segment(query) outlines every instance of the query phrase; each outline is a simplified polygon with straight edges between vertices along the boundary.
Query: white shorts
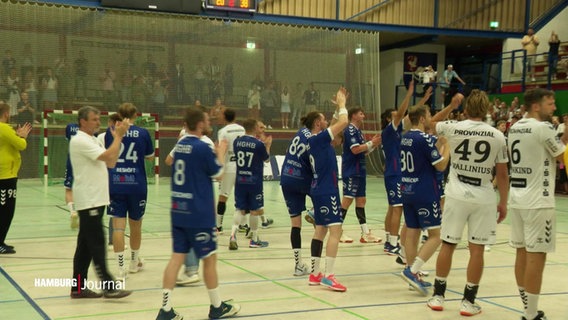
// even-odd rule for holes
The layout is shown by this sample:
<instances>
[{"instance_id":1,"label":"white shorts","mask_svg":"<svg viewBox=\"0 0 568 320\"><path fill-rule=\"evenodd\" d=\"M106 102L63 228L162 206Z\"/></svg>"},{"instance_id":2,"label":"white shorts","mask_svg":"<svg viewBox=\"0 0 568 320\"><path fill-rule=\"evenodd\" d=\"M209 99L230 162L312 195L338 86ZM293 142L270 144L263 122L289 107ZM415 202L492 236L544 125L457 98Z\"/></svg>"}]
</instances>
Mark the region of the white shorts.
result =
<instances>
[{"instance_id":1,"label":"white shorts","mask_svg":"<svg viewBox=\"0 0 568 320\"><path fill-rule=\"evenodd\" d=\"M510 245L514 248L526 248L526 252L537 252L550 253L555 251L556 235L556 216L554 208L528 209L522 209L510 208L509 213L511 224L511 230Z\"/></svg>"},{"instance_id":2,"label":"white shorts","mask_svg":"<svg viewBox=\"0 0 568 320\"><path fill-rule=\"evenodd\" d=\"M236 181L236 172L225 172L219 186L219 195L223 196L227 198L231 195Z\"/></svg>"},{"instance_id":3,"label":"white shorts","mask_svg":"<svg viewBox=\"0 0 568 320\"><path fill-rule=\"evenodd\" d=\"M467 223L468 229L468 242L481 245L490 245L495 243L496 239L497 215L497 203L493 202L481 204L477 204L466 202L450 197L446 196L442 215L441 234L441 239L447 243L457 244L461 241L464 228Z\"/></svg>"}]
</instances>

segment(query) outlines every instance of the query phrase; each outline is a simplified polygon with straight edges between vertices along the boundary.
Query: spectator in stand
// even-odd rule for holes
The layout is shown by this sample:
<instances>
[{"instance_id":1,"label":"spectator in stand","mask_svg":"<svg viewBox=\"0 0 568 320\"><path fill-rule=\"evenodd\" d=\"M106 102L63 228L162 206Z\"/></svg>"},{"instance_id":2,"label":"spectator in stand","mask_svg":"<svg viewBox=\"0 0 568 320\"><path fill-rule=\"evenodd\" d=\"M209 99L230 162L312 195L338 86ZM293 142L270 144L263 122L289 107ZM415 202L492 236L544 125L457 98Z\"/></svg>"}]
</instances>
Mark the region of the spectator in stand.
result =
<instances>
[{"instance_id":1,"label":"spectator in stand","mask_svg":"<svg viewBox=\"0 0 568 320\"><path fill-rule=\"evenodd\" d=\"M259 116L261 107L260 100L260 91L261 87L255 84L252 84L252 86L248 93L248 100L249 118L259 120Z\"/></svg>"},{"instance_id":2,"label":"spectator in stand","mask_svg":"<svg viewBox=\"0 0 568 320\"><path fill-rule=\"evenodd\" d=\"M281 114L281 124L283 129L288 129L289 118L290 110L291 112L290 105L290 97L291 95L288 89L288 86L284 86L284 87L281 94L281 106L280 110Z\"/></svg>"},{"instance_id":3,"label":"spectator in stand","mask_svg":"<svg viewBox=\"0 0 568 320\"><path fill-rule=\"evenodd\" d=\"M315 89L315 86L313 82L310 83L310 88L304 92L303 99L304 97L305 112L308 113L316 110L318 99L319 101L319 91Z\"/></svg>"},{"instance_id":4,"label":"spectator in stand","mask_svg":"<svg viewBox=\"0 0 568 320\"><path fill-rule=\"evenodd\" d=\"M548 63L549 65L549 74L551 78L551 80L556 80L557 67L559 50L560 42L558 35L553 30L552 32L549 41Z\"/></svg>"},{"instance_id":5,"label":"spectator in stand","mask_svg":"<svg viewBox=\"0 0 568 320\"><path fill-rule=\"evenodd\" d=\"M43 88L42 97L42 104L44 109L54 109L58 101L57 91L58 87L58 80L51 68L46 68L46 74L42 80L42 90Z\"/></svg>"},{"instance_id":6,"label":"spectator in stand","mask_svg":"<svg viewBox=\"0 0 568 320\"><path fill-rule=\"evenodd\" d=\"M86 79L88 72L88 60L84 56L84 51L80 50L79 53L79 57L74 61L75 81L75 85L74 92L76 101L80 98L86 101L87 99Z\"/></svg>"},{"instance_id":7,"label":"spectator in stand","mask_svg":"<svg viewBox=\"0 0 568 320\"><path fill-rule=\"evenodd\" d=\"M233 64L229 63L228 63L225 68L223 75L224 98L225 102L230 101L233 95L234 79Z\"/></svg>"},{"instance_id":8,"label":"spectator in stand","mask_svg":"<svg viewBox=\"0 0 568 320\"><path fill-rule=\"evenodd\" d=\"M304 94L303 85L301 82L297 82L295 90L292 92L291 113L292 113L291 124L294 128L299 128L301 120L300 120L303 116L305 112L304 105L303 92Z\"/></svg>"},{"instance_id":9,"label":"spectator in stand","mask_svg":"<svg viewBox=\"0 0 568 320\"><path fill-rule=\"evenodd\" d=\"M10 70L16 66L16 62L15 58L14 58L11 50L6 50L4 59L2 61L3 73L4 77L10 74Z\"/></svg>"},{"instance_id":10,"label":"spectator in stand","mask_svg":"<svg viewBox=\"0 0 568 320\"><path fill-rule=\"evenodd\" d=\"M532 28L529 28L526 35L522 38L521 43L523 48L526 52L527 57L526 58L527 63L526 67L531 76L531 81L536 81L535 74L535 68L537 48L540 43Z\"/></svg>"},{"instance_id":11,"label":"spectator in stand","mask_svg":"<svg viewBox=\"0 0 568 320\"><path fill-rule=\"evenodd\" d=\"M16 122L21 125L28 123L33 123L35 118L35 110L30 100L27 92L21 92L21 100L18 104L17 111L18 113Z\"/></svg>"},{"instance_id":12,"label":"spectator in stand","mask_svg":"<svg viewBox=\"0 0 568 320\"><path fill-rule=\"evenodd\" d=\"M114 109L115 97L115 85L116 75L114 71L112 71L109 63L105 63L105 66L103 72L99 78L101 82L101 87L103 94L103 106L109 110Z\"/></svg>"},{"instance_id":13,"label":"spectator in stand","mask_svg":"<svg viewBox=\"0 0 568 320\"><path fill-rule=\"evenodd\" d=\"M423 72L422 73L422 82L424 85L423 89L425 93L426 92L428 88L432 87L436 82L437 73L430 64L429 66L425 67ZM431 95L429 99L427 100L425 104L429 106L430 106L430 111L432 115L435 114L435 110L436 110L435 106L432 104L432 100L434 95ZM435 87L432 89L435 90Z\"/></svg>"},{"instance_id":14,"label":"spectator in stand","mask_svg":"<svg viewBox=\"0 0 568 320\"><path fill-rule=\"evenodd\" d=\"M278 104L278 97L276 92L274 89L274 83L271 81L269 81L265 89L260 93L261 99L261 103L264 108L262 114L262 118L264 119L264 123L266 124L268 129L272 129L271 125L273 117L275 113L276 107Z\"/></svg>"},{"instance_id":15,"label":"spectator in stand","mask_svg":"<svg viewBox=\"0 0 568 320\"><path fill-rule=\"evenodd\" d=\"M19 90L20 82L20 78L18 77L16 68L11 68L6 78L4 83L8 91L7 99L6 103L10 106L10 116L14 116L17 115L17 106L20 100L20 88Z\"/></svg>"},{"instance_id":16,"label":"spectator in stand","mask_svg":"<svg viewBox=\"0 0 568 320\"><path fill-rule=\"evenodd\" d=\"M462 85L466 84L453 69L453 65L449 64L442 74L442 78L440 81L440 86L442 89L442 95L443 107L450 103L449 99L457 92L449 92L455 90L451 90L453 78L454 79L458 80ZM445 101L447 97L448 101Z\"/></svg>"}]
</instances>

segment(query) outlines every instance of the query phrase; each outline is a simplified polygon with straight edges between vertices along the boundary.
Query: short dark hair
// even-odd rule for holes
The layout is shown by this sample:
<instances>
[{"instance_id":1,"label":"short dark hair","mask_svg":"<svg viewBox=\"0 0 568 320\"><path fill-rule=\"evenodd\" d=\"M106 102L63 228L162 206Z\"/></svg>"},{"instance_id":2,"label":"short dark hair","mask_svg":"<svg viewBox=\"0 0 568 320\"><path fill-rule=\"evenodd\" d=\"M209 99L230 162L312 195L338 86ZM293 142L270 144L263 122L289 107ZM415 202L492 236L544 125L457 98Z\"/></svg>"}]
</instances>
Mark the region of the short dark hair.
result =
<instances>
[{"instance_id":1,"label":"short dark hair","mask_svg":"<svg viewBox=\"0 0 568 320\"><path fill-rule=\"evenodd\" d=\"M357 113L360 112L361 112L364 110L360 107L353 107L348 110L348 119L351 120L352 116Z\"/></svg>"},{"instance_id":2,"label":"short dark hair","mask_svg":"<svg viewBox=\"0 0 568 320\"><path fill-rule=\"evenodd\" d=\"M187 128L187 130L191 131L195 131L197 128L197 123L205 121L205 114L203 111L196 107L190 107L186 109L184 116L184 122Z\"/></svg>"},{"instance_id":3,"label":"short dark hair","mask_svg":"<svg viewBox=\"0 0 568 320\"><path fill-rule=\"evenodd\" d=\"M429 112L429 107L425 105L417 105L412 107L411 107L408 112L408 116L410 121L412 125L418 125L421 117L426 117L427 112Z\"/></svg>"},{"instance_id":4,"label":"short dark hair","mask_svg":"<svg viewBox=\"0 0 568 320\"><path fill-rule=\"evenodd\" d=\"M531 89L526 91L524 95L525 106L530 110L532 109L532 105L536 103L541 103L543 98L546 97L554 97L554 93L553 91L541 88L534 88L536 89Z\"/></svg>"},{"instance_id":5,"label":"short dark hair","mask_svg":"<svg viewBox=\"0 0 568 320\"><path fill-rule=\"evenodd\" d=\"M388 119L391 119L392 121L392 112L396 110L393 108L388 108L390 109L386 109L381 115L381 127L383 130L387 127L390 122Z\"/></svg>"},{"instance_id":6,"label":"short dark hair","mask_svg":"<svg viewBox=\"0 0 568 320\"><path fill-rule=\"evenodd\" d=\"M10 112L10 105L4 102L1 102L0 105L0 116L3 116L5 113Z\"/></svg>"},{"instance_id":7,"label":"short dark hair","mask_svg":"<svg viewBox=\"0 0 568 320\"><path fill-rule=\"evenodd\" d=\"M135 117L137 112L137 109L135 105L131 103L123 103L119 106L118 111L119 115L123 118L126 118L131 119Z\"/></svg>"},{"instance_id":8,"label":"short dark hair","mask_svg":"<svg viewBox=\"0 0 568 320\"><path fill-rule=\"evenodd\" d=\"M109 120L115 123L119 121L123 121L121 120L123 119L119 113L114 113L110 115L109 116Z\"/></svg>"},{"instance_id":9,"label":"short dark hair","mask_svg":"<svg viewBox=\"0 0 568 320\"><path fill-rule=\"evenodd\" d=\"M250 118L248 119L247 119L243 122L243 126L245 130L246 133L249 134L254 132L258 123L258 120Z\"/></svg>"},{"instance_id":10,"label":"short dark hair","mask_svg":"<svg viewBox=\"0 0 568 320\"><path fill-rule=\"evenodd\" d=\"M225 120L229 122L233 122L235 120L236 116L236 112L235 110L230 108L226 108L223 113L224 115Z\"/></svg>"},{"instance_id":11,"label":"short dark hair","mask_svg":"<svg viewBox=\"0 0 568 320\"><path fill-rule=\"evenodd\" d=\"M90 113L93 113L97 115L101 113L100 112L96 107L90 106L82 106L78 111L78 123L80 126L80 121L83 120L87 121Z\"/></svg>"},{"instance_id":12,"label":"short dark hair","mask_svg":"<svg viewBox=\"0 0 568 320\"><path fill-rule=\"evenodd\" d=\"M318 118L319 119L322 114L320 112L316 111L311 111L313 112L309 112L306 116L301 119L303 125L310 130L312 130L315 122Z\"/></svg>"}]
</instances>

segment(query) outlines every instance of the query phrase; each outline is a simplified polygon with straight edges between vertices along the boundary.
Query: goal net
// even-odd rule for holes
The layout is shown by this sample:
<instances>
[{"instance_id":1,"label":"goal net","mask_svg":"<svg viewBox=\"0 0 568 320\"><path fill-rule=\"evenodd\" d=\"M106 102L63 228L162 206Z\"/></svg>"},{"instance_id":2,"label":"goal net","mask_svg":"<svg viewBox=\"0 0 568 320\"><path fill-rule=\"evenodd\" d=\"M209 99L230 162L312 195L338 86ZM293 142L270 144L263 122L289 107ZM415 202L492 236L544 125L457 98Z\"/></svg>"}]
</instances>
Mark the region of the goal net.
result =
<instances>
[{"instance_id":1,"label":"goal net","mask_svg":"<svg viewBox=\"0 0 568 320\"><path fill-rule=\"evenodd\" d=\"M77 123L77 110L45 110L42 114L43 142L43 153L39 156L43 158L43 172L44 184L48 185L63 184L65 176L66 165L68 153L68 142L65 135L66 126L71 123ZM153 163L146 163L146 173L149 185L157 183L159 176L159 123L157 114L145 113L139 114L134 125L147 129L149 131L155 150L155 159ZM107 128L109 115L116 112L111 112L101 111L101 128L100 133L105 132Z\"/></svg>"}]
</instances>

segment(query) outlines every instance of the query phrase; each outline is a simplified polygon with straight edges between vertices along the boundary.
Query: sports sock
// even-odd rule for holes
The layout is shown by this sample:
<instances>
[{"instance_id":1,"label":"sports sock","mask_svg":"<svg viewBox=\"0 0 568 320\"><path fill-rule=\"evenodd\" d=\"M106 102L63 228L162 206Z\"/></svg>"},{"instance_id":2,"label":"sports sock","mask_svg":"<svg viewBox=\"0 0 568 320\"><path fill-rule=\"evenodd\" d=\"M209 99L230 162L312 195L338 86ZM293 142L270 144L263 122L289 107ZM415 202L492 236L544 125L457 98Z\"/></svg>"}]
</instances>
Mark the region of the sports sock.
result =
<instances>
[{"instance_id":1,"label":"sports sock","mask_svg":"<svg viewBox=\"0 0 568 320\"><path fill-rule=\"evenodd\" d=\"M170 302L172 291L171 289L163 289L163 296L162 309L167 312L169 312L172 308Z\"/></svg>"}]
</instances>

